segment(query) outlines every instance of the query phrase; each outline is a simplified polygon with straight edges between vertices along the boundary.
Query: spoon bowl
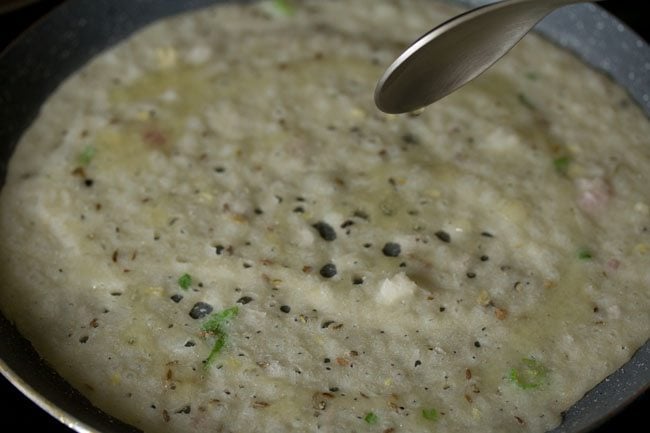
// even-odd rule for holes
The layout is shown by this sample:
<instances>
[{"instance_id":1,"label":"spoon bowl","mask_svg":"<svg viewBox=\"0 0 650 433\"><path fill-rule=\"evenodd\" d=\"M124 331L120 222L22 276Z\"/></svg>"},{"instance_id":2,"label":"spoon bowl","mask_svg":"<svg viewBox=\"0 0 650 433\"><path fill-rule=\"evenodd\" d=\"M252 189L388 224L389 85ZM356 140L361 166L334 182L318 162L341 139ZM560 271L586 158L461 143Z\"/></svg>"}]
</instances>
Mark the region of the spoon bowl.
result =
<instances>
[{"instance_id":1,"label":"spoon bowl","mask_svg":"<svg viewBox=\"0 0 650 433\"><path fill-rule=\"evenodd\" d=\"M395 114L413 111L426 106L446 96L475 78L495 63L523 38L539 21L556 8L570 4L584 2L584 0L506 0L474 9L451 19L436 27L418 39L391 64L378 82L375 92L375 102L378 108L386 113Z\"/></svg>"}]
</instances>

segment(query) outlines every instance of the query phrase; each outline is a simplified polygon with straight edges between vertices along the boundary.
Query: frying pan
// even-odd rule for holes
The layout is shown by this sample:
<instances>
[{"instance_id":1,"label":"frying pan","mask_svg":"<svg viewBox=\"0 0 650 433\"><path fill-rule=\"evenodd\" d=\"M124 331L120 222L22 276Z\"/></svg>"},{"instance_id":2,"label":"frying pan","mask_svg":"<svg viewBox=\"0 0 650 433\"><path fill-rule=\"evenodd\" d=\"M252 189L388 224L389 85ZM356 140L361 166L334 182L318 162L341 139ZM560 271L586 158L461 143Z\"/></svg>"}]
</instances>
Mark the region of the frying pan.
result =
<instances>
[{"instance_id":1,"label":"frying pan","mask_svg":"<svg viewBox=\"0 0 650 433\"><path fill-rule=\"evenodd\" d=\"M221 2L217 0L68 0L6 50L0 58L0 178L4 183L7 162L22 133L34 119L40 106L51 92L69 75L98 53L128 36L141 27L159 18ZM593 5L576 5L559 10L545 19L538 27L538 31L554 42L573 51L591 65L605 72L626 88L650 117L650 46L601 8ZM93 407L86 399L73 389L38 356L28 341L21 337L14 326L0 314L0 372L12 383L33 401L68 426L80 432L126 433L139 431L115 419ZM650 342L646 342L629 362L592 390L566 413L563 423L551 433L577 433L591 430L650 388ZM484 0L457 0L472 7L489 2Z\"/></svg>"}]
</instances>

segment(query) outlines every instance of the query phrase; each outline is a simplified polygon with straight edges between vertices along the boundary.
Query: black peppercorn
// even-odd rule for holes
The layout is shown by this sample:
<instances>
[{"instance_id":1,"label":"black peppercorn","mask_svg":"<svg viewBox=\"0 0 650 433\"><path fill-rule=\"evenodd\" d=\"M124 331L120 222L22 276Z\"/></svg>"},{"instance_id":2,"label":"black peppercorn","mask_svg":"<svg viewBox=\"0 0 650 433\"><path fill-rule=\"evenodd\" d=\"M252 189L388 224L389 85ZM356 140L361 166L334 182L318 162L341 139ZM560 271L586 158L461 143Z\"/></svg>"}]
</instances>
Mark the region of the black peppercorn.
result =
<instances>
[{"instance_id":1,"label":"black peppercorn","mask_svg":"<svg viewBox=\"0 0 650 433\"><path fill-rule=\"evenodd\" d=\"M337 237L336 233L332 226L322 221L319 222L315 223L312 227L316 229L321 237L323 239L327 241L334 241Z\"/></svg>"},{"instance_id":2,"label":"black peppercorn","mask_svg":"<svg viewBox=\"0 0 650 433\"><path fill-rule=\"evenodd\" d=\"M323 266L320 270L320 275L325 278L330 278L334 277L337 273L337 269L335 265L332 263L328 263Z\"/></svg>"},{"instance_id":3,"label":"black peppercorn","mask_svg":"<svg viewBox=\"0 0 650 433\"><path fill-rule=\"evenodd\" d=\"M392 242L387 242L384 246L382 250L383 254L388 257L397 257L399 256L401 252L401 248L400 244Z\"/></svg>"},{"instance_id":4,"label":"black peppercorn","mask_svg":"<svg viewBox=\"0 0 650 433\"><path fill-rule=\"evenodd\" d=\"M204 302L197 302L192 308L188 314L194 319L199 319L205 317L213 311L213 307L211 305Z\"/></svg>"},{"instance_id":5,"label":"black peppercorn","mask_svg":"<svg viewBox=\"0 0 650 433\"><path fill-rule=\"evenodd\" d=\"M249 303L254 300L253 299L253 298L249 296L244 296L242 297L235 302L242 304L243 305L244 305Z\"/></svg>"},{"instance_id":6,"label":"black peppercorn","mask_svg":"<svg viewBox=\"0 0 650 433\"><path fill-rule=\"evenodd\" d=\"M449 233L446 232L441 230L441 231L436 232L435 234L438 239L446 243L450 243L451 242L451 238L449 234Z\"/></svg>"}]
</instances>

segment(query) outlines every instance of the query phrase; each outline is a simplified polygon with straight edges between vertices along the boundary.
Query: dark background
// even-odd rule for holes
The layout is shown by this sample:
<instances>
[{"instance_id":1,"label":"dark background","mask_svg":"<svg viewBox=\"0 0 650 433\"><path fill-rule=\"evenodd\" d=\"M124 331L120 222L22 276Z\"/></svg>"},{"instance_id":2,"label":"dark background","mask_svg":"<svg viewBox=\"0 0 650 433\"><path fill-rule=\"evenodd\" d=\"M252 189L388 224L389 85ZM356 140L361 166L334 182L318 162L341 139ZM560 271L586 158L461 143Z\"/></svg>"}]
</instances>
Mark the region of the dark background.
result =
<instances>
[{"instance_id":1,"label":"dark background","mask_svg":"<svg viewBox=\"0 0 650 433\"><path fill-rule=\"evenodd\" d=\"M25 397L0 375L0 431L42 432L47 433L71 433L69 429L43 411ZM30 25L59 4L64 0L48 0L32 1L0 0L0 51ZM619 414L592 433L610 433L647 431L647 413L650 409L650 401L649 392L645 394L630 405ZM642 1L634 0L609 0L599 4L619 18L646 40L650 41L650 26L647 14L643 13Z\"/></svg>"}]
</instances>

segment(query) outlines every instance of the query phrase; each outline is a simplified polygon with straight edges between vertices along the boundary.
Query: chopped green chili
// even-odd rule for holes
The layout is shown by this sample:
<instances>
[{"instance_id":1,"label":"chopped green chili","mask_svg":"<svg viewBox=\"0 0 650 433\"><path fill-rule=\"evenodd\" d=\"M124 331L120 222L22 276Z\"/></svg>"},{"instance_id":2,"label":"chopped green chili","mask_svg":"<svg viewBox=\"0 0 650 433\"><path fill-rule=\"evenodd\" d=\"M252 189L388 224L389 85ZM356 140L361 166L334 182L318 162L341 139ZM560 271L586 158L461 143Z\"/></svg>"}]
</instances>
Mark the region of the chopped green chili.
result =
<instances>
[{"instance_id":1,"label":"chopped green chili","mask_svg":"<svg viewBox=\"0 0 650 433\"><path fill-rule=\"evenodd\" d=\"M582 249L578 250L578 258L582 260L589 260L593 258L593 255L591 251L586 248L580 248Z\"/></svg>"},{"instance_id":2,"label":"chopped green chili","mask_svg":"<svg viewBox=\"0 0 650 433\"><path fill-rule=\"evenodd\" d=\"M192 277L188 273L184 273L178 280L178 284L183 290L187 290L192 284Z\"/></svg>"},{"instance_id":3,"label":"chopped green chili","mask_svg":"<svg viewBox=\"0 0 650 433\"><path fill-rule=\"evenodd\" d=\"M378 416L372 412L369 412L365 415L364 420L365 422L371 425L377 424L379 420Z\"/></svg>"},{"instance_id":4,"label":"chopped green chili","mask_svg":"<svg viewBox=\"0 0 650 433\"><path fill-rule=\"evenodd\" d=\"M439 415L436 409L435 408L431 408L429 409L424 409L422 410L422 414L423 418L424 418L431 421L437 421Z\"/></svg>"},{"instance_id":5,"label":"chopped green chili","mask_svg":"<svg viewBox=\"0 0 650 433\"><path fill-rule=\"evenodd\" d=\"M512 368L510 371L508 376L510 381L523 389L534 389L543 385L546 381L548 369L538 361L532 358L523 358L517 368Z\"/></svg>"},{"instance_id":6,"label":"chopped green chili","mask_svg":"<svg viewBox=\"0 0 650 433\"><path fill-rule=\"evenodd\" d=\"M227 335L225 330L225 326L231 318L238 314L238 307L235 306L224 310L220 312L212 314L202 326L203 331L215 337L216 339L211 351L204 363L206 368L210 366L225 345L227 340Z\"/></svg>"},{"instance_id":7,"label":"chopped green chili","mask_svg":"<svg viewBox=\"0 0 650 433\"><path fill-rule=\"evenodd\" d=\"M557 172L561 174L566 174L568 170L568 168L571 162L571 158L567 156L562 156L564 157L560 157L553 160L553 164Z\"/></svg>"}]
</instances>

